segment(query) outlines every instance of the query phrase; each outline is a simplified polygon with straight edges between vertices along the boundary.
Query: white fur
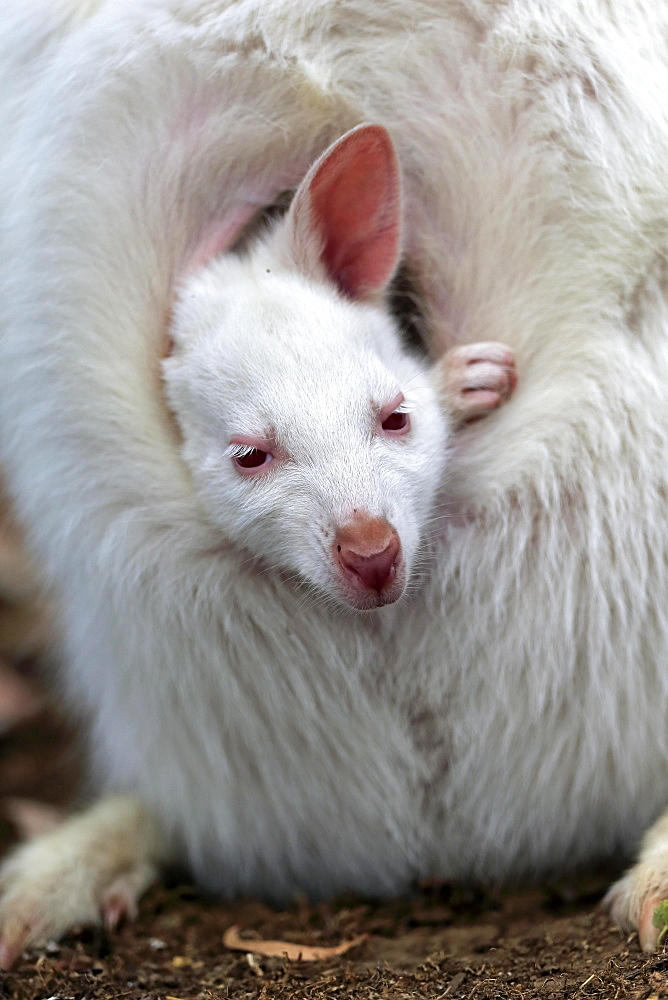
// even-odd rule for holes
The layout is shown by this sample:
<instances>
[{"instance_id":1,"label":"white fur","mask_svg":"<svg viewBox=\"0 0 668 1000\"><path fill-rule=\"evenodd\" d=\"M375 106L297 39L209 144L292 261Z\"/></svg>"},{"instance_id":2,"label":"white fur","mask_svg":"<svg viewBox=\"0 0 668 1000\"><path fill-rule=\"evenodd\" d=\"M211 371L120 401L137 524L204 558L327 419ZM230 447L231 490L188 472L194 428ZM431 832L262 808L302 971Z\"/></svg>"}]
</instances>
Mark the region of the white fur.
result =
<instances>
[{"instance_id":1,"label":"white fur","mask_svg":"<svg viewBox=\"0 0 668 1000\"><path fill-rule=\"evenodd\" d=\"M34 547L64 602L67 690L91 718L99 783L137 795L164 830L168 853L185 854L202 882L225 892L328 894L352 886L366 892L397 893L418 876L508 878L542 874L632 849L668 797L667 674L668 628L668 336L665 266L668 176L668 15L657 2L411 2L358 0L106 1L81 24L77 6L27 14L24 4L5 2L1 18L8 93L25 95L6 116L12 139L3 158L1 397L2 457ZM520 385L508 407L458 434L441 505L423 509L441 477L440 431L424 430L434 465L419 451L404 469L372 464L360 443L359 382L376 387L378 366L401 381L404 359L388 326L394 360L376 339L367 365L355 334L332 341L297 324L294 353L262 343L263 367L255 366L252 311L261 308L233 260L213 266L206 309L184 316L207 352L219 350L209 316L221 278L221 309L240 312L239 339L219 336L229 379L210 389L225 427L232 399L250 421L259 406L293 429L308 461L331 442L334 459L295 473L309 501L296 510L287 492L264 499L191 475L164 404L157 359L174 284L209 221L236 200L253 207L298 180L330 141L365 119L388 126L404 172L407 256L425 300L435 354L456 343L501 339L517 354ZM426 536L403 601L367 614L340 610L290 578L296 572L332 591L311 551L314 516L358 491L394 504L410 537ZM165 370L173 407L188 414L187 388L170 360ZM330 302L316 323L335 328L340 301ZM286 374L284 394L269 385L274 368ZM413 383L433 402L426 380Z\"/></svg>"}]
</instances>

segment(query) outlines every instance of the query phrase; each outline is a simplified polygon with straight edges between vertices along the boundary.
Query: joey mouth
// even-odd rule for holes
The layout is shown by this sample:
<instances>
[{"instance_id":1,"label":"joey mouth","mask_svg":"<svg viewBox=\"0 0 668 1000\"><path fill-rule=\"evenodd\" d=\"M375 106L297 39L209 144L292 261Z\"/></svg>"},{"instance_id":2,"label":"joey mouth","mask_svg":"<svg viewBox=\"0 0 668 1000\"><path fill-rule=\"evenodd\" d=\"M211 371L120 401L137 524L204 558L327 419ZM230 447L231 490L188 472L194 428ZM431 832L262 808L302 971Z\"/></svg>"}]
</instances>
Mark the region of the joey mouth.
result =
<instances>
[{"instance_id":1,"label":"joey mouth","mask_svg":"<svg viewBox=\"0 0 668 1000\"><path fill-rule=\"evenodd\" d=\"M354 586L347 586L342 580L339 585L340 597L352 608L362 611L371 611L398 601L405 591L405 578L403 573L398 572L394 582L392 586L383 591L374 591L358 589Z\"/></svg>"}]
</instances>

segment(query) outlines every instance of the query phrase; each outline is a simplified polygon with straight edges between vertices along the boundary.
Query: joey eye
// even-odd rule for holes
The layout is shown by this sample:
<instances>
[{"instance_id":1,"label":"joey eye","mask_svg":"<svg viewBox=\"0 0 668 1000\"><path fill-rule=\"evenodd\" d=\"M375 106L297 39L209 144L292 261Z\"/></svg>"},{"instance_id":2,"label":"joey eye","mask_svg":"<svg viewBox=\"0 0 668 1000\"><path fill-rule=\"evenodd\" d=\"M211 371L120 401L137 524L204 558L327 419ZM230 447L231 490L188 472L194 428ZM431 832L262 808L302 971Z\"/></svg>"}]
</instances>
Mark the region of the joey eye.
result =
<instances>
[{"instance_id":1,"label":"joey eye","mask_svg":"<svg viewBox=\"0 0 668 1000\"><path fill-rule=\"evenodd\" d=\"M391 402L380 411L379 418L380 427L385 434L392 437L398 437L407 435L410 430L411 425L409 411L411 407L406 401L403 394L399 393Z\"/></svg>"},{"instance_id":2,"label":"joey eye","mask_svg":"<svg viewBox=\"0 0 668 1000\"><path fill-rule=\"evenodd\" d=\"M391 413L382 421L381 426L384 431L391 433L406 433L410 426L410 418L407 412L400 410L396 410Z\"/></svg>"},{"instance_id":3,"label":"joey eye","mask_svg":"<svg viewBox=\"0 0 668 1000\"><path fill-rule=\"evenodd\" d=\"M387 435L393 437L398 437L406 435L410 430L411 425L409 413L411 406L405 399L403 393L399 393L390 403L381 409L378 417L378 421L383 432Z\"/></svg>"},{"instance_id":4,"label":"joey eye","mask_svg":"<svg viewBox=\"0 0 668 1000\"><path fill-rule=\"evenodd\" d=\"M235 463L241 468L248 469L257 468L270 462L273 459L270 453L255 448L249 450L245 454L234 457Z\"/></svg>"},{"instance_id":5,"label":"joey eye","mask_svg":"<svg viewBox=\"0 0 668 1000\"><path fill-rule=\"evenodd\" d=\"M270 452L263 449L247 445L241 445L237 444L231 452L231 457L234 464L237 469L244 474L252 474L262 471L266 471L266 467L273 461L274 455Z\"/></svg>"}]
</instances>

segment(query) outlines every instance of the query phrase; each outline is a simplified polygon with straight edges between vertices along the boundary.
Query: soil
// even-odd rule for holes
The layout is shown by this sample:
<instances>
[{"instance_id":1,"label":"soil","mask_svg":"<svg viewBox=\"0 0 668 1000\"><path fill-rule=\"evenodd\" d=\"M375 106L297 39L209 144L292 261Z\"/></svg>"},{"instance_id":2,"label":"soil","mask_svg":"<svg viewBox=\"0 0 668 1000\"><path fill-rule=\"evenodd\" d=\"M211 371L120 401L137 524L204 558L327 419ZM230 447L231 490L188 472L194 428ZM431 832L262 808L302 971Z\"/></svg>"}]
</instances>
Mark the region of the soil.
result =
<instances>
[{"instance_id":1,"label":"soil","mask_svg":"<svg viewBox=\"0 0 668 1000\"><path fill-rule=\"evenodd\" d=\"M548 998L668 998L668 953L643 957L635 936L623 936L597 904L608 878L595 875L569 885L548 886L496 894L467 891L452 885L423 886L410 898L385 904L351 897L313 906L299 900L282 913L253 900L231 905L200 896L191 886L162 883L144 898L137 920L109 933L98 928L79 928L64 940L25 954L13 970L0 976L0 997L28 1000L76 1000L121 997L131 1000L217 1000L221 998L273 998L350 1000L360 998L474 998L478 1000ZM71 798L76 768L68 729L52 708L19 725L0 739L0 800L17 795L54 804ZM344 955L311 962L253 954L253 940L277 939L307 945L334 946L363 934L364 939ZM248 951L232 951L223 945L223 934L233 924L249 942ZM0 824L5 847L17 838L8 818Z\"/></svg>"}]
</instances>

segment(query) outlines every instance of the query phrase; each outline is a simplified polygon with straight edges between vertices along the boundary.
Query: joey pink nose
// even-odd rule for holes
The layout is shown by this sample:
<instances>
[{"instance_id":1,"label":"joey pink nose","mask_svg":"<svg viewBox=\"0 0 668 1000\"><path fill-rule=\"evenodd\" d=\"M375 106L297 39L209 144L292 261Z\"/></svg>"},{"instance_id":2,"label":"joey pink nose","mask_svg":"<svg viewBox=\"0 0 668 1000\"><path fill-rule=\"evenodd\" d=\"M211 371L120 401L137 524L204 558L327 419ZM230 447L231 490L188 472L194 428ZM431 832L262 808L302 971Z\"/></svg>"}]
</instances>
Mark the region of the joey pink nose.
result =
<instances>
[{"instance_id":1,"label":"joey pink nose","mask_svg":"<svg viewBox=\"0 0 668 1000\"><path fill-rule=\"evenodd\" d=\"M366 589L381 592L388 588L394 581L401 551L399 539L395 530L385 519L375 518L360 518L338 531L334 543L338 561L346 577L356 585Z\"/></svg>"}]
</instances>

